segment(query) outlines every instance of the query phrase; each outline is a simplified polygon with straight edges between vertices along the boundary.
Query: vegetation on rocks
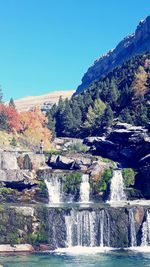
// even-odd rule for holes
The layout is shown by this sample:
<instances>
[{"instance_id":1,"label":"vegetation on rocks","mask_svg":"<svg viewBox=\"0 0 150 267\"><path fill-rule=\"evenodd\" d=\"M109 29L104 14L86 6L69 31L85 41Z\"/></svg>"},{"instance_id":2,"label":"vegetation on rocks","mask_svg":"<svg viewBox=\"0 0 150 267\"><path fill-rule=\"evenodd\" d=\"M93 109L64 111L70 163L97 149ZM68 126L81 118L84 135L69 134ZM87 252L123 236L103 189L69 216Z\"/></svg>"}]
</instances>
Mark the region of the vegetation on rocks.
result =
<instances>
[{"instance_id":1,"label":"vegetation on rocks","mask_svg":"<svg viewBox=\"0 0 150 267\"><path fill-rule=\"evenodd\" d=\"M124 179L124 183L127 188L131 186L134 186L135 182L135 178L136 172L131 168L125 168L122 170L122 174Z\"/></svg>"},{"instance_id":2,"label":"vegetation on rocks","mask_svg":"<svg viewBox=\"0 0 150 267\"><path fill-rule=\"evenodd\" d=\"M76 195L79 194L81 180L82 174L78 172L74 173L67 174L66 176L65 176L63 189L65 193L72 194Z\"/></svg>"},{"instance_id":3,"label":"vegetation on rocks","mask_svg":"<svg viewBox=\"0 0 150 267\"><path fill-rule=\"evenodd\" d=\"M98 178L99 179L92 179L91 177L90 182L90 183L93 193L93 195L99 197L97 196L102 196L102 198L105 198L106 194L108 195L111 179L113 174L113 170L111 168L107 168L109 169L106 169L102 172Z\"/></svg>"}]
</instances>

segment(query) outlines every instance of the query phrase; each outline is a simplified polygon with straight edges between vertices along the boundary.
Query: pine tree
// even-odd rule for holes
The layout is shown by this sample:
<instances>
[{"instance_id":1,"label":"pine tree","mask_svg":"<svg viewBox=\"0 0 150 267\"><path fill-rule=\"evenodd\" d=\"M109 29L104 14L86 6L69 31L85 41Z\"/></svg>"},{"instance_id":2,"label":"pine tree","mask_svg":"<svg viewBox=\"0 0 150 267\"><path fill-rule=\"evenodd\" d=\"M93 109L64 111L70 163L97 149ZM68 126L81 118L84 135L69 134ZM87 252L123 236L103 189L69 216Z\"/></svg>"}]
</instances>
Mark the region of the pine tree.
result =
<instances>
[{"instance_id":1,"label":"pine tree","mask_svg":"<svg viewBox=\"0 0 150 267\"><path fill-rule=\"evenodd\" d=\"M66 99L65 102L65 107L61 118L62 122L61 121L62 125L62 135L65 136L69 136L73 135L73 131L72 133L73 127L73 117L72 110L69 103L68 99Z\"/></svg>"},{"instance_id":2,"label":"pine tree","mask_svg":"<svg viewBox=\"0 0 150 267\"><path fill-rule=\"evenodd\" d=\"M119 96L119 92L116 84L114 79L112 79L110 85L109 92L107 96L107 100L110 105L115 108L117 105L117 101Z\"/></svg>"},{"instance_id":3,"label":"pine tree","mask_svg":"<svg viewBox=\"0 0 150 267\"><path fill-rule=\"evenodd\" d=\"M0 85L0 103L4 102L3 101L3 93Z\"/></svg>"},{"instance_id":4,"label":"pine tree","mask_svg":"<svg viewBox=\"0 0 150 267\"><path fill-rule=\"evenodd\" d=\"M60 97L58 102L57 111L55 115L56 125L56 130L57 136L61 136L63 131L62 119L63 111L64 113L65 104L62 98L63 97Z\"/></svg>"},{"instance_id":5,"label":"pine tree","mask_svg":"<svg viewBox=\"0 0 150 267\"><path fill-rule=\"evenodd\" d=\"M56 136L56 129L55 128L56 124L55 117L54 119L51 113L51 112L50 110L47 114L48 120L48 125L47 125L49 130L52 132L53 140Z\"/></svg>"},{"instance_id":6,"label":"pine tree","mask_svg":"<svg viewBox=\"0 0 150 267\"><path fill-rule=\"evenodd\" d=\"M130 112L128 108L124 108L126 109L122 110L121 115L120 114L121 121L125 122L126 123L132 124L133 122Z\"/></svg>"},{"instance_id":7,"label":"pine tree","mask_svg":"<svg viewBox=\"0 0 150 267\"><path fill-rule=\"evenodd\" d=\"M9 102L9 107L14 108L12 109L16 109L16 108L13 98L11 98Z\"/></svg>"},{"instance_id":8,"label":"pine tree","mask_svg":"<svg viewBox=\"0 0 150 267\"><path fill-rule=\"evenodd\" d=\"M82 120L82 115L81 110L77 101L76 100L72 102L71 105L72 109L73 121L73 126L74 132L77 132L77 134L81 126Z\"/></svg>"},{"instance_id":9,"label":"pine tree","mask_svg":"<svg viewBox=\"0 0 150 267\"><path fill-rule=\"evenodd\" d=\"M7 117L5 112L3 110L0 114L0 128L6 130L7 130L8 126L7 128Z\"/></svg>"},{"instance_id":10,"label":"pine tree","mask_svg":"<svg viewBox=\"0 0 150 267\"><path fill-rule=\"evenodd\" d=\"M108 127L112 125L113 121L113 112L110 106L108 104L107 106L102 117L102 127Z\"/></svg>"}]
</instances>

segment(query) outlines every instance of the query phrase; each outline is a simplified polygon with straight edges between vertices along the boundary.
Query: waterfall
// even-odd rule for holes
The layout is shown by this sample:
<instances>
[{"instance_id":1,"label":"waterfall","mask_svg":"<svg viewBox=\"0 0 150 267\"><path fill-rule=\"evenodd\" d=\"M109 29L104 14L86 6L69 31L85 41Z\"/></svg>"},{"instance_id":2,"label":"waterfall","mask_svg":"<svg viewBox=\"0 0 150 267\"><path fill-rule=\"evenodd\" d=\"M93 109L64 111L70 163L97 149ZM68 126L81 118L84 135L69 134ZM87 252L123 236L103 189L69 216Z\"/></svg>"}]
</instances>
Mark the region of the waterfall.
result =
<instances>
[{"instance_id":1,"label":"waterfall","mask_svg":"<svg viewBox=\"0 0 150 267\"><path fill-rule=\"evenodd\" d=\"M101 210L100 213L100 247L103 247L104 243L104 210Z\"/></svg>"},{"instance_id":2,"label":"waterfall","mask_svg":"<svg viewBox=\"0 0 150 267\"><path fill-rule=\"evenodd\" d=\"M150 244L150 212L148 211L147 210L146 216L146 220L143 224L142 229L142 239L141 246L149 246Z\"/></svg>"},{"instance_id":3,"label":"waterfall","mask_svg":"<svg viewBox=\"0 0 150 267\"><path fill-rule=\"evenodd\" d=\"M110 235L110 233L109 235L110 230L108 230L109 225L108 220L106 222L107 215L104 210L101 210L100 213L95 211L84 210L80 211L73 209L72 209L69 214L65 216L66 232L66 245L67 247L80 246L95 247L97 246L104 247L104 236L106 241L105 243L109 244L109 240L108 239ZM105 223L106 224L105 231L104 229ZM105 232L106 229L106 234Z\"/></svg>"},{"instance_id":4,"label":"waterfall","mask_svg":"<svg viewBox=\"0 0 150 267\"><path fill-rule=\"evenodd\" d=\"M126 201L124 200L126 200L126 196L124 190L124 184L121 170L114 170L113 176L111 180L110 193L110 202Z\"/></svg>"},{"instance_id":5,"label":"waterfall","mask_svg":"<svg viewBox=\"0 0 150 267\"><path fill-rule=\"evenodd\" d=\"M90 191L89 176L88 174L83 174L82 177L82 179L80 187L80 201L83 203L88 203L89 201Z\"/></svg>"},{"instance_id":6,"label":"waterfall","mask_svg":"<svg viewBox=\"0 0 150 267\"><path fill-rule=\"evenodd\" d=\"M61 201L61 183L60 178L56 175L57 176L46 177L45 179L45 183L47 187L49 196L49 203L60 203Z\"/></svg>"},{"instance_id":7,"label":"waterfall","mask_svg":"<svg viewBox=\"0 0 150 267\"><path fill-rule=\"evenodd\" d=\"M136 233L135 224L134 216L133 211L131 208L129 211L129 225L130 229L129 227L130 231L130 246L132 247L136 247L137 245Z\"/></svg>"}]
</instances>

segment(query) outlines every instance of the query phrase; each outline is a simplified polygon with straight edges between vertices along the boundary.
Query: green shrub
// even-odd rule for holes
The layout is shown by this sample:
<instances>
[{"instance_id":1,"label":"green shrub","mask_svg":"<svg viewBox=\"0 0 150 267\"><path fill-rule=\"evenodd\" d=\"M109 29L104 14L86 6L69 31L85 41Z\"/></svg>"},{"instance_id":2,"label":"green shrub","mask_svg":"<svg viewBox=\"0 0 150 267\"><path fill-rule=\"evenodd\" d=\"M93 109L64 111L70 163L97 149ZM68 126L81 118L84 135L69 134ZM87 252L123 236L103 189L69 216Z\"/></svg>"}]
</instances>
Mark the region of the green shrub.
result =
<instances>
[{"instance_id":1,"label":"green shrub","mask_svg":"<svg viewBox=\"0 0 150 267\"><path fill-rule=\"evenodd\" d=\"M131 168L125 168L122 170L122 174L124 179L124 183L126 187L128 187L133 186L135 182L135 178L136 172Z\"/></svg>"},{"instance_id":2,"label":"green shrub","mask_svg":"<svg viewBox=\"0 0 150 267\"><path fill-rule=\"evenodd\" d=\"M86 153L88 150L87 146L82 143L82 142L78 140L79 141L77 141L70 146L69 145L69 150L72 152L79 152L80 153L81 152Z\"/></svg>"},{"instance_id":3,"label":"green shrub","mask_svg":"<svg viewBox=\"0 0 150 267\"><path fill-rule=\"evenodd\" d=\"M15 147L16 145L17 147L17 141L15 137L13 137L10 143L10 145Z\"/></svg>"},{"instance_id":4,"label":"green shrub","mask_svg":"<svg viewBox=\"0 0 150 267\"><path fill-rule=\"evenodd\" d=\"M105 169L102 174L101 174L97 180L90 180L91 187L92 187L95 193L100 194L98 193L103 192L107 191L108 185L110 184L113 173L113 170L111 169Z\"/></svg>"},{"instance_id":5,"label":"green shrub","mask_svg":"<svg viewBox=\"0 0 150 267\"><path fill-rule=\"evenodd\" d=\"M107 190L107 186L109 182L110 183L113 173L112 169L105 169L103 173L102 174L100 184L100 188L99 186L100 191L106 191Z\"/></svg>"},{"instance_id":6,"label":"green shrub","mask_svg":"<svg viewBox=\"0 0 150 267\"><path fill-rule=\"evenodd\" d=\"M81 180L82 174L78 172L77 173L73 173L66 175L63 189L65 191L63 192L75 194L79 191L80 187Z\"/></svg>"},{"instance_id":7,"label":"green shrub","mask_svg":"<svg viewBox=\"0 0 150 267\"><path fill-rule=\"evenodd\" d=\"M15 190L10 188L4 187L0 187L0 194L3 195L12 194L14 191Z\"/></svg>"}]
</instances>

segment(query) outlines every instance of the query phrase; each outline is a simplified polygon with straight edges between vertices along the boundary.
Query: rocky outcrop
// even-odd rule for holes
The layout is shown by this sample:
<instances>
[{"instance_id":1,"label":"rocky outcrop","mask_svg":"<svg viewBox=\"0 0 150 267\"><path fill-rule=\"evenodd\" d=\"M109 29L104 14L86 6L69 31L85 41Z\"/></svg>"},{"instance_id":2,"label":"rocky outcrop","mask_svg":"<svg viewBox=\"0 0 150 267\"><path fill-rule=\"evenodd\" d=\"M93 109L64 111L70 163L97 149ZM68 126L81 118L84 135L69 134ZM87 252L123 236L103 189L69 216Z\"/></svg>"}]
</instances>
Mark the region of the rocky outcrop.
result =
<instances>
[{"instance_id":1,"label":"rocky outcrop","mask_svg":"<svg viewBox=\"0 0 150 267\"><path fill-rule=\"evenodd\" d=\"M16 170L20 167L18 167L16 154L12 152L1 152L0 155L0 169L3 170Z\"/></svg>"},{"instance_id":2,"label":"rocky outcrop","mask_svg":"<svg viewBox=\"0 0 150 267\"><path fill-rule=\"evenodd\" d=\"M91 147L91 150L94 154L109 158L116 161L122 161L126 162L128 166L134 166L138 165L140 160L148 154L149 154L150 150L150 137L147 129L140 126L133 126L129 124L123 123L116 123L110 130L109 128L109 133L104 136L106 137L94 137L86 138L84 141L85 144Z\"/></svg>"},{"instance_id":3,"label":"rocky outcrop","mask_svg":"<svg viewBox=\"0 0 150 267\"><path fill-rule=\"evenodd\" d=\"M14 207L16 206L11 207L1 206L0 211L0 224L1 228L0 243L0 252L14 252L25 251L32 252L34 247L39 246L37 245L48 243L47 233L49 232L48 227L48 223L47 219L48 215L48 211L44 207L40 208L26 207L27 206L19 207Z\"/></svg>"},{"instance_id":4,"label":"rocky outcrop","mask_svg":"<svg viewBox=\"0 0 150 267\"><path fill-rule=\"evenodd\" d=\"M87 171L90 166L91 166L92 162L91 158L81 154L76 154L78 155L70 156L65 156L53 155L49 158L48 163L49 166L55 169L75 170Z\"/></svg>"},{"instance_id":5,"label":"rocky outcrop","mask_svg":"<svg viewBox=\"0 0 150 267\"><path fill-rule=\"evenodd\" d=\"M84 143L92 148L89 150L95 155L99 155L106 158L109 158L122 164L122 166L134 168L136 169L138 173L136 177L136 181L135 185L136 189L141 190L145 198L150 198L150 192L149 188L150 182L150 155L149 157L150 149L150 138L148 129L140 126L133 126L129 124L123 123L117 123L112 127L104 137L91 137L84 139ZM133 191L128 192L130 196L131 193L136 194L140 194L140 192L131 190Z\"/></svg>"},{"instance_id":6,"label":"rocky outcrop","mask_svg":"<svg viewBox=\"0 0 150 267\"><path fill-rule=\"evenodd\" d=\"M71 170L75 170L89 173L92 177L96 177L105 169L109 167L112 167L112 165L104 162L101 159L93 157L90 155L77 154L73 156L65 156L53 155L49 158L48 163L48 164L52 169Z\"/></svg>"},{"instance_id":7,"label":"rocky outcrop","mask_svg":"<svg viewBox=\"0 0 150 267\"><path fill-rule=\"evenodd\" d=\"M124 62L129 59L135 55L145 52L149 49L150 49L150 16L148 16L145 20L140 22L134 34L132 34L123 39L117 46L116 48L110 51L105 55L104 55L95 61L94 63L88 70L85 74L82 79L82 83L77 89L76 93L80 93L81 92L91 84L91 82L95 80L105 76L116 67L120 65Z\"/></svg>"}]
</instances>

